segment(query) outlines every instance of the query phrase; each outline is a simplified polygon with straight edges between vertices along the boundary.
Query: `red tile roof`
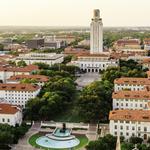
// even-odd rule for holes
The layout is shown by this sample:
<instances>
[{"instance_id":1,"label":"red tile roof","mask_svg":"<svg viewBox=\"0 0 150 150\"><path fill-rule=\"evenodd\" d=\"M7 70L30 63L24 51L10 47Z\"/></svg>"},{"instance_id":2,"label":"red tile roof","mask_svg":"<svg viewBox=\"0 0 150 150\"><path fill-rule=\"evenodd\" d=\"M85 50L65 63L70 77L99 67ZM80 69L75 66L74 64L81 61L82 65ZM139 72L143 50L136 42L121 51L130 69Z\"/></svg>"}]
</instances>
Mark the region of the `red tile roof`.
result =
<instances>
[{"instance_id":1,"label":"red tile roof","mask_svg":"<svg viewBox=\"0 0 150 150\"><path fill-rule=\"evenodd\" d=\"M110 57L110 55L108 54L102 54L104 53L98 54L92 54L89 53L85 54L78 54L78 57Z\"/></svg>"},{"instance_id":2,"label":"red tile roof","mask_svg":"<svg viewBox=\"0 0 150 150\"><path fill-rule=\"evenodd\" d=\"M146 38L145 40L144 38L144 44L145 44L149 45L150 43L150 38Z\"/></svg>"},{"instance_id":3,"label":"red tile roof","mask_svg":"<svg viewBox=\"0 0 150 150\"><path fill-rule=\"evenodd\" d=\"M15 76L11 76L8 80L8 81L12 80L10 81L18 81L24 79L33 79L37 81L38 82L47 82L49 79L49 77L42 75L13 75Z\"/></svg>"},{"instance_id":4,"label":"red tile roof","mask_svg":"<svg viewBox=\"0 0 150 150\"><path fill-rule=\"evenodd\" d=\"M0 86L0 90L11 91L30 91L28 92L32 91L35 91L39 89L40 87L36 85L28 84L5 84L1 83Z\"/></svg>"},{"instance_id":5,"label":"red tile roof","mask_svg":"<svg viewBox=\"0 0 150 150\"><path fill-rule=\"evenodd\" d=\"M136 39L121 39L117 41L117 45L119 46L123 45L121 46L130 45L140 45L140 40Z\"/></svg>"},{"instance_id":6,"label":"red tile roof","mask_svg":"<svg viewBox=\"0 0 150 150\"><path fill-rule=\"evenodd\" d=\"M150 100L150 92L146 91L116 91L118 92L114 92L112 96L113 99L135 99L140 100L138 99L146 100Z\"/></svg>"},{"instance_id":7,"label":"red tile roof","mask_svg":"<svg viewBox=\"0 0 150 150\"><path fill-rule=\"evenodd\" d=\"M142 63L145 64L150 64L150 58L147 58L143 59Z\"/></svg>"},{"instance_id":8,"label":"red tile roof","mask_svg":"<svg viewBox=\"0 0 150 150\"><path fill-rule=\"evenodd\" d=\"M1 103L0 106L0 114L14 114L21 110L21 108L17 106L14 105Z\"/></svg>"},{"instance_id":9,"label":"red tile roof","mask_svg":"<svg viewBox=\"0 0 150 150\"><path fill-rule=\"evenodd\" d=\"M29 66L22 67L18 67L4 66L0 66L0 71L13 72L31 72L35 70L39 70L38 66L34 65L27 65Z\"/></svg>"},{"instance_id":10,"label":"red tile roof","mask_svg":"<svg viewBox=\"0 0 150 150\"><path fill-rule=\"evenodd\" d=\"M150 85L150 79L146 78L135 78L121 77L123 78L118 78L114 80L114 83L117 84L133 85Z\"/></svg>"},{"instance_id":11,"label":"red tile roof","mask_svg":"<svg viewBox=\"0 0 150 150\"><path fill-rule=\"evenodd\" d=\"M150 122L150 110L129 110L125 109L127 110L116 110L110 111L109 116L109 120L113 120L128 121L137 121L146 122Z\"/></svg>"}]
</instances>

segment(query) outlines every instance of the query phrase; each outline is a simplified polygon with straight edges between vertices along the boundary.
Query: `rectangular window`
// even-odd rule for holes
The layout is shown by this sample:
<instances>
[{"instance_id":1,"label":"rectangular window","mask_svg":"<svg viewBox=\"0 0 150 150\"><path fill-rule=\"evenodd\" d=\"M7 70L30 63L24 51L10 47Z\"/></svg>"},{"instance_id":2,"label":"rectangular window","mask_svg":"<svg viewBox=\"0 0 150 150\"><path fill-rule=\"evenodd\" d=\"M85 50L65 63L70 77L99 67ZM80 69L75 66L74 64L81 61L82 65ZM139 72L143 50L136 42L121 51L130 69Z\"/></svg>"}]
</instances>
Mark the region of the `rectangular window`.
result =
<instances>
[{"instance_id":1,"label":"rectangular window","mask_svg":"<svg viewBox=\"0 0 150 150\"><path fill-rule=\"evenodd\" d=\"M123 126L120 126L120 129L123 130Z\"/></svg>"},{"instance_id":2,"label":"rectangular window","mask_svg":"<svg viewBox=\"0 0 150 150\"><path fill-rule=\"evenodd\" d=\"M142 128L138 127L138 131L142 130L140 129Z\"/></svg>"}]
</instances>

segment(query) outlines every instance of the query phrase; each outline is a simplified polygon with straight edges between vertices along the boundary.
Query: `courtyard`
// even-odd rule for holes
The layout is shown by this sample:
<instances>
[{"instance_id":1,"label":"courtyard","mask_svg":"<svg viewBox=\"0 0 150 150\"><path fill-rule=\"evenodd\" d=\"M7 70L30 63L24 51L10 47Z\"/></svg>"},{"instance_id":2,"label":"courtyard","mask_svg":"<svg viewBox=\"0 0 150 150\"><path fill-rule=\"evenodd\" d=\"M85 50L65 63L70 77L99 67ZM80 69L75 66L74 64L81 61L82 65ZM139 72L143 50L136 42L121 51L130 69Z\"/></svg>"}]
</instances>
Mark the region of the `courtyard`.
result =
<instances>
[{"instance_id":1,"label":"courtyard","mask_svg":"<svg viewBox=\"0 0 150 150\"><path fill-rule=\"evenodd\" d=\"M86 86L95 81L97 81L101 79L101 75L98 73L84 73L86 74L81 74L81 76L77 78L76 82L77 84L77 88L80 89L81 89Z\"/></svg>"}]
</instances>

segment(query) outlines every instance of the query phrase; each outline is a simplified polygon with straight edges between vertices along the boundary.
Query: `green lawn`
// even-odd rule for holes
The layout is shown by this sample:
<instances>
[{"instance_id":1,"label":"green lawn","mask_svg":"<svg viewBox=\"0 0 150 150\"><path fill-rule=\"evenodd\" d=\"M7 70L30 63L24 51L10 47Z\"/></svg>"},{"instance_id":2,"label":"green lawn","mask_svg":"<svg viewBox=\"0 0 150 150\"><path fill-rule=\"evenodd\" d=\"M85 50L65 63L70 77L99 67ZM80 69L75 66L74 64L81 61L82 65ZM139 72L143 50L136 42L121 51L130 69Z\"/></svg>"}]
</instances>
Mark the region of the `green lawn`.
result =
<instances>
[{"instance_id":1,"label":"green lawn","mask_svg":"<svg viewBox=\"0 0 150 150\"><path fill-rule=\"evenodd\" d=\"M44 150L59 150L59 149L55 149L45 148L40 146L36 144L36 139L40 137L42 135L38 134L36 134L32 136L29 138L29 144L30 144L34 147L43 149ZM85 147L88 142L88 138L85 136L75 136L80 140L80 144L73 149L74 150L80 150L80 148L84 147L84 145ZM70 150L68 149L60 149L62 150Z\"/></svg>"}]
</instances>

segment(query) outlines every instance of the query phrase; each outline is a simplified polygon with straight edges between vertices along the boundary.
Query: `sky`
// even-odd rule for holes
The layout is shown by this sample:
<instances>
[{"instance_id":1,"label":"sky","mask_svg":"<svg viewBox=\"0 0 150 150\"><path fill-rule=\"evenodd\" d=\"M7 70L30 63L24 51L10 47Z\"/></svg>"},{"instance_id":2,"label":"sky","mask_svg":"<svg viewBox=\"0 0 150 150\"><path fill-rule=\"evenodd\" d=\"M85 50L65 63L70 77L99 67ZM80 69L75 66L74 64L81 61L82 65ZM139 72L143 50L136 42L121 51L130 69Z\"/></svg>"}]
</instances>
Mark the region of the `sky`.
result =
<instances>
[{"instance_id":1,"label":"sky","mask_svg":"<svg viewBox=\"0 0 150 150\"><path fill-rule=\"evenodd\" d=\"M150 26L150 0L0 0L0 26L6 26L4 25L12 26L10 25L17 26L89 26L91 19L93 15L93 9L100 9L101 15L103 22L104 26Z\"/></svg>"}]
</instances>

